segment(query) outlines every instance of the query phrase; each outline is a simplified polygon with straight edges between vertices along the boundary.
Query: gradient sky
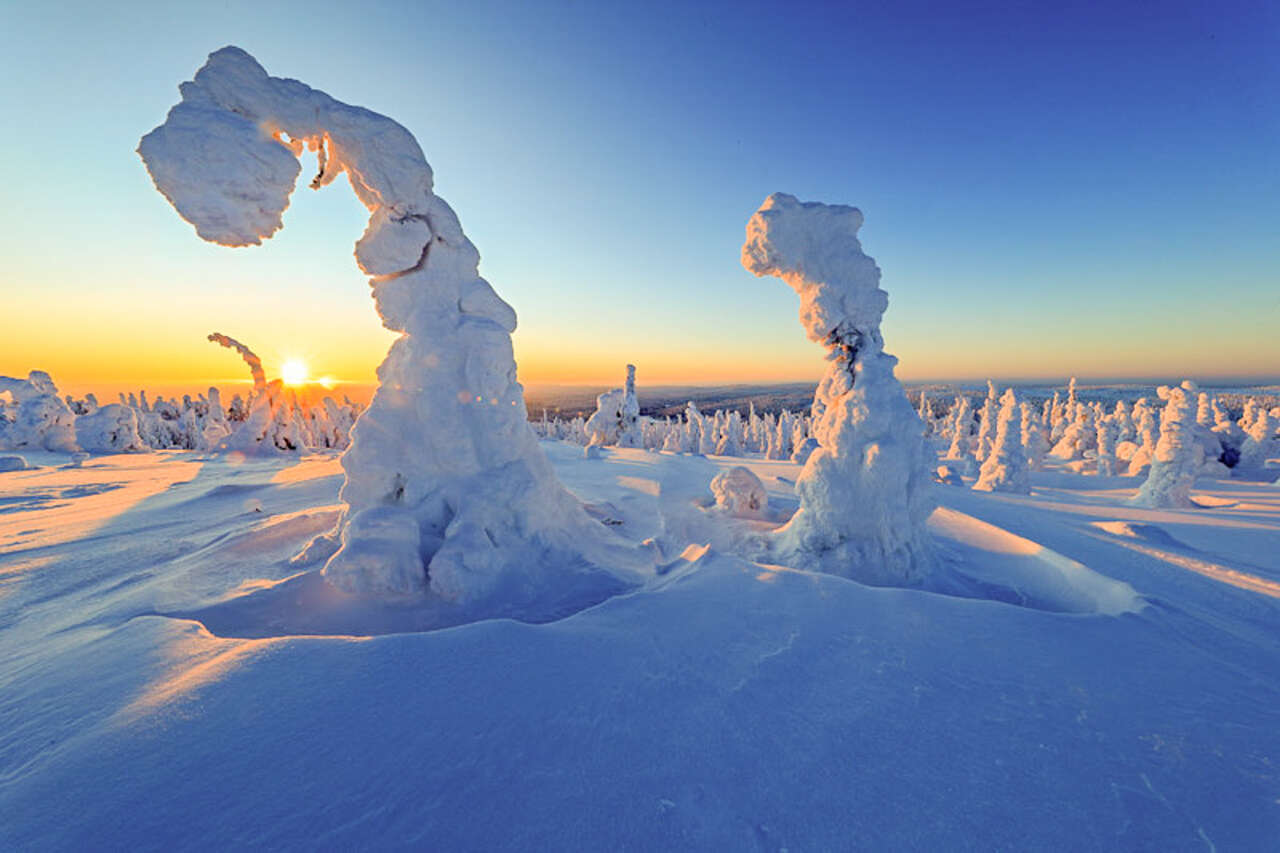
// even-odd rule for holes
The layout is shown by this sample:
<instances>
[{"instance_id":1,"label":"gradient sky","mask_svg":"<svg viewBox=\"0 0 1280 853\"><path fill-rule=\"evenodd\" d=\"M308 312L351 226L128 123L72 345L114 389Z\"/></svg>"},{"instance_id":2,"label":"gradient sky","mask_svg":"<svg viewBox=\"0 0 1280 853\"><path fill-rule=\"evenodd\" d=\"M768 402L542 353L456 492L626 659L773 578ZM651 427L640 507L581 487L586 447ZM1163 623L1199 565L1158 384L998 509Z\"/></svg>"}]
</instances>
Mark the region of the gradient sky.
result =
<instances>
[{"instance_id":1,"label":"gradient sky","mask_svg":"<svg viewBox=\"0 0 1280 853\"><path fill-rule=\"evenodd\" d=\"M395 118L415 134L482 258L481 271L520 314L515 346L523 382L620 382L624 362L636 362L643 384L816 379L823 364L796 321L796 296L779 280L753 278L738 263L745 221L770 191L860 206L866 215L862 245L880 263L890 300L884 334L904 379L1280 375L1280 5L1273 2L1015 3L378 3L165 3L6 4L0 15L0 151L9 170L0 218L0 283L4 298L0 375L44 368L71 391L121 383L193 386L245 376L236 356L204 341L218 330L257 348L271 370L289 356L307 359L314 373L367 382L389 345L350 252L368 217L343 180L318 193L299 187L280 233L262 248L231 250L202 243L155 190L134 150L212 49L236 43L268 69Z\"/></svg>"}]
</instances>

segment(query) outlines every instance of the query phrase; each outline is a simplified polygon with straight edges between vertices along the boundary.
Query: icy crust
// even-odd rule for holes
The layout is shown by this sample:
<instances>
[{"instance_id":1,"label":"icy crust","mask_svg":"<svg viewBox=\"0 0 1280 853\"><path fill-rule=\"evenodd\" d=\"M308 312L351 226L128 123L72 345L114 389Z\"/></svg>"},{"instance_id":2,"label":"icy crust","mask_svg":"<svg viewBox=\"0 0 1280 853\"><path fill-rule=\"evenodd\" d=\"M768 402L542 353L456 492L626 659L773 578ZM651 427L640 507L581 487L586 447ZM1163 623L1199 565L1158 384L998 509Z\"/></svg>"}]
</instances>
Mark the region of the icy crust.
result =
<instances>
[{"instance_id":1,"label":"icy crust","mask_svg":"<svg viewBox=\"0 0 1280 853\"><path fill-rule=\"evenodd\" d=\"M812 437L817 443L795 485L801 508L773 539L779 562L802 568L813 568L880 585L915 585L924 582L933 563L925 523L935 505L930 495L933 459L923 439L924 427L893 372L898 359L884 352L879 325L889 297L879 286L880 272L873 259L863 253L856 234L864 219L854 207L801 202L788 194L773 194L748 222L741 262L757 276L773 275L787 282L800 295L800 318L809 339L824 346L829 365L818 387L813 406Z\"/></svg>"},{"instance_id":2,"label":"icy crust","mask_svg":"<svg viewBox=\"0 0 1280 853\"><path fill-rule=\"evenodd\" d=\"M512 351L516 314L478 274L479 255L450 207L432 192L432 172L411 133L389 118L335 100L295 80L270 77L248 53L230 46L211 54L162 125L143 138L139 151L158 188L206 240L233 246L256 244L277 231L299 170L297 156L304 146L318 152L321 169L311 186L324 186L344 171L371 219L354 252L360 268L368 274L382 325L402 333L378 370L379 388L352 430L351 446L343 456L345 512L337 530L311 544L306 559L328 558L323 573L330 583L346 592L391 595L432 594L488 612L506 589L534 590L592 576L586 585L616 588L652 566L651 558L613 538L558 482L529 427Z\"/></svg>"}]
</instances>

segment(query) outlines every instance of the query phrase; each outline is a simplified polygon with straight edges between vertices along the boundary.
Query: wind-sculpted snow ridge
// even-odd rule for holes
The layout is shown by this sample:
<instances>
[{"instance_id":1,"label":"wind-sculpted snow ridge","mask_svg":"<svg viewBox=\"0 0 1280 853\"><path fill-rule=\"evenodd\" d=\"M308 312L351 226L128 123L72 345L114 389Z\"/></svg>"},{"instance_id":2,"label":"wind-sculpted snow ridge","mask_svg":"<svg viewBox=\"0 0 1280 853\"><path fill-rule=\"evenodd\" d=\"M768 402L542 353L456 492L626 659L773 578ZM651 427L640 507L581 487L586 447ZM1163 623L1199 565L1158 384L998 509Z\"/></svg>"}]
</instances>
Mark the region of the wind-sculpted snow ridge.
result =
<instances>
[{"instance_id":1,"label":"wind-sculpted snow ridge","mask_svg":"<svg viewBox=\"0 0 1280 853\"><path fill-rule=\"evenodd\" d=\"M277 231L300 168L298 158L304 146L318 155L319 173L310 185L318 189L345 172L358 199L370 210L369 225L355 247L356 262L369 278L382 325L401 334L378 371L380 386L353 430L351 446L344 456L343 516L336 531L312 543L303 559L328 557L323 572L330 583L346 592L397 595L430 594L468 607L478 617L500 608L504 588L524 593L578 583L603 591L623 588L654 563L646 554L611 537L559 483L531 431L511 349L517 315L478 274L479 256L450 207L432 191L432 172L414 136L390 118L340 102L295 80L270 77L247 52L229 46L209 56L163 124L143 138L138 149L157 187L203 239L231 246L257 244Z\"/></svg>"},{"instance_id":2,"label":"wind-sculpted snow ridge","mask_svg":"<svg viewBox=\"0 0 1280 853\"><path fill-rule=\"evenodd\" d=\"M924 427L893 372L898 359L884 351L880 324L889 295L879 287L880 272L873 259L863 253L856 235L864 216L854 207L799 202L795 197L779 193L770 196L748 222L742 254L743 267L758 276L773 275L788 283L800 297L800 319L810 340L824 347L829 364L814 399L812 435L818 443L795 484L801 508L773 539L779 562L802 568L815 568L880 585L918 585L928 577L933 562L925 524L935 505L931 493L933 457L923 439Z\"/></svg>"}]
</instances>

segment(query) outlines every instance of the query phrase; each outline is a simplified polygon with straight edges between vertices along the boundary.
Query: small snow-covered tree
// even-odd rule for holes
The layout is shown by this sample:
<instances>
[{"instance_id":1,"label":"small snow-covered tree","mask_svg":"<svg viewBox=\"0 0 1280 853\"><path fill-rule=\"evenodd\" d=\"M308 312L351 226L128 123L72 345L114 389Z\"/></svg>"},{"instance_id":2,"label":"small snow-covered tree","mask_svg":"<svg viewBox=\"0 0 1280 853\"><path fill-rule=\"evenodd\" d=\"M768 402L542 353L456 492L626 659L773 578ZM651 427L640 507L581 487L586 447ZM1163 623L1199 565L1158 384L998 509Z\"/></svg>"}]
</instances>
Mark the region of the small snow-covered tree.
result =
<instances>
[{"instance_id":1,"label":"small snow-covered tree","mask_svg":"<svg viewBox=\"0 0 1280 853\"><path fill-rule=\"evenodd\" d=\"M955 416L952 422L952 439L951 444L944 458L948 460L965 460L971 458L971 440L972 414L971 403L967 397L960 397L955 408Z\"/></svg>"},{"instance_id":2,"label":"small snow-covered tree","mask_svg":"<svg viewBox=\"0 0 1280 853\"><path fill-rule=\"evenodd\" d=\"M1092 449L1096 442L1096 427L1094 423L1094 411L1091 407L1075 402L1074 413L1051 452L1054 457L1065 460L1083 459L1086 450Z\"/></svg>"},{"instance_id":3,"label":"small snow-covered tree","mask_svg":"<svg viewBox=\"0 0 1280 853\"><path fill-rule=\"evenodd\" d=\"M1135 505L1153 508L1195 506L1190 498L1191 490L1204 461L1203 450L1194 433L1196 400L1192 396L1193 388L1161 386L1158 391L1161 398L1167 401L1161 421L1160 437L1155 449L1149 474L1132 501Z\"/></svg>"},{"instance_id":4,"label":"small snow-covered tree","mask_svg":"<svg viewBox=\"0 0 1280 853\"><path fill-rule=\"evenodd\" d=\"M754 519L764 519L767 514L767 497L763 484L757 475L748 468L741 466L735 466L718 473L712 480L710 486L717 508L735 517Z\"/></svg>"},{"instance_id":5,"label":"small snow-covered tree","mask_svg":"<svg viewBox=\"0 0 1280 853\"><path fill-rule=\"evenodd\" d=\"M1115 416L1098 419L1096 428L1097 432L1097 455L1096 460L1098 476L1111 476L1115 475L1116 459L1115 452L1118 429Z\"/></svg>"},{"instance_id":6,"label":"small snow-covered tree","mask_svg":"<svg viewBox=\"0 0 1280 853\"><path fill-rule=\"evenodd\" d=\"M997 427L994 442L980 469L980 476L973 488L980 491L995 491L1030 494L1030 482L1028 458L1021 439L1021 414L1014 391L1009 387L1000 398L1000 408L997 415Z\"/></svg>"},{"instance_id":7,"label":"small snow-covered tree","mask_svg":"<svg viewBox=\"0 0 1280 853\"><path fill-rule=\"evenodd\" d=\"M1275 439L1276 426L1267 407L1258 406L1256 409L1241 446L1237 468L1244 471L1254 471L1263 469L1268 459L1280 454L1280 443Z\"/></svg>"},{"instance_id":8,"label":"small snow-covered tree","mask_svg":"<svg viewBox=\"0 0 1280 853\"><path fill-rule=\"evenodd\" d=\"M724 456L742 456L744 452L741 436L741 416L736 410L728 413L724 420L720 438L717 444L716 454Z\"/></svg>"},{"instance_id":9,"label":"small snow-covered tree","mask_svg":"<svg viewBox=\"0 0 1280 853\"><path fill-rule=\"evenodd\" d=\"M1031 403L1024 401L1021 405L1021 440L1028 459L1028 466L1032 471L1039 470L1049 449L1048 441L1045 435L1045 429L1042 419L1038 417L1034 407Z\"/></svg>"},{"instance_id":10,"label":"small snow-covered tree","mask_svg":"<svg viewBox=\"0 0 1280 853\"><path fill-rule=\"evenodd\" d=\"M873 259L863 253L856 234L864 218L857 208L801 202L791 195L772 194L749 221L741 261L756 276L777 275L800 295L800 319L809 339L825 348L829 364L815 395L812 431L817 443L795 485L801 506L789 523L778 531L773 543L782 562L843 574L874 584L916 584L928 574L933 560L924 524L934 507L931 486L934 459L923 439L923 427L893 372L897 359L885 352L879 325L889 298L879 286L880 272Z\"/></svg>"},{"instance_id":11,"label":"small snow-covered tree","mask_svg":"<svg viewBox=\"0 0 1280 853\"><path fill-rule=\"evenodd\" d=\"M1137 439L1137 446L1130 459L1128 474L1135 477L1150 465L1155 453L1159 434L1159 422L1155 411L1150 405L1146 397L1141 397L1134 403L1133 416L1136 423Z\"/></svg>"},{"instance_id":12,"label":"small snow-covered tree","mask_svg":"<svg viewBox=\"0 0 1280 853\"><path fill-rule=\"evenodd\" d=\"M9 450L25 449L70 452L79 450L76 439L75 426L76 415L59 395L57 387L48 373L34 369L23 379L0 376L0 400L7 391L12 401L0 410L0 449Z\"/></svg>"},{"instance_id":13,"label":"small snow-covered tree","mask_svg":"<svg viewBox=\"0 0 1280 853\"><path fill-rule=\"evenodd\" d=\"M987 380L988 390L980 411L978 436L974 451L975 458L980 462L984 461L990 453L996 434L999 411L995 385L991 380Z\"/></svg>"}]
</instances>

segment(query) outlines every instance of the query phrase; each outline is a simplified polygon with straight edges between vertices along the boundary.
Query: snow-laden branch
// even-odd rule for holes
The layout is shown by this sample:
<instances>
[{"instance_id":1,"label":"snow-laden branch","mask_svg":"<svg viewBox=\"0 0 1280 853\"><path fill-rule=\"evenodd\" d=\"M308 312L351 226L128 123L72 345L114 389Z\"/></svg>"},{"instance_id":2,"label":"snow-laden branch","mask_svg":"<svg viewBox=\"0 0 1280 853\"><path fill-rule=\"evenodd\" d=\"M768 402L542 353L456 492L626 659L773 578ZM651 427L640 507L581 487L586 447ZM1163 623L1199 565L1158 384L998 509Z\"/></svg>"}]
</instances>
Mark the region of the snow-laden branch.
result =
<instances>
[{"instance_id":1,"label":"snow-laden branch","mask_svg":"<svg viewBox=\"0 0 1280 853\"><path fill-rule=\"evenodd\" d=\"M236 340L220 333L213 333L207 336L209 341L217 343L223 347L233 349L239 353L249 368L253 382L255 394L262 394L266 389L266 379L260 358L248 347Z\"/></svg>"}]
</instances>

